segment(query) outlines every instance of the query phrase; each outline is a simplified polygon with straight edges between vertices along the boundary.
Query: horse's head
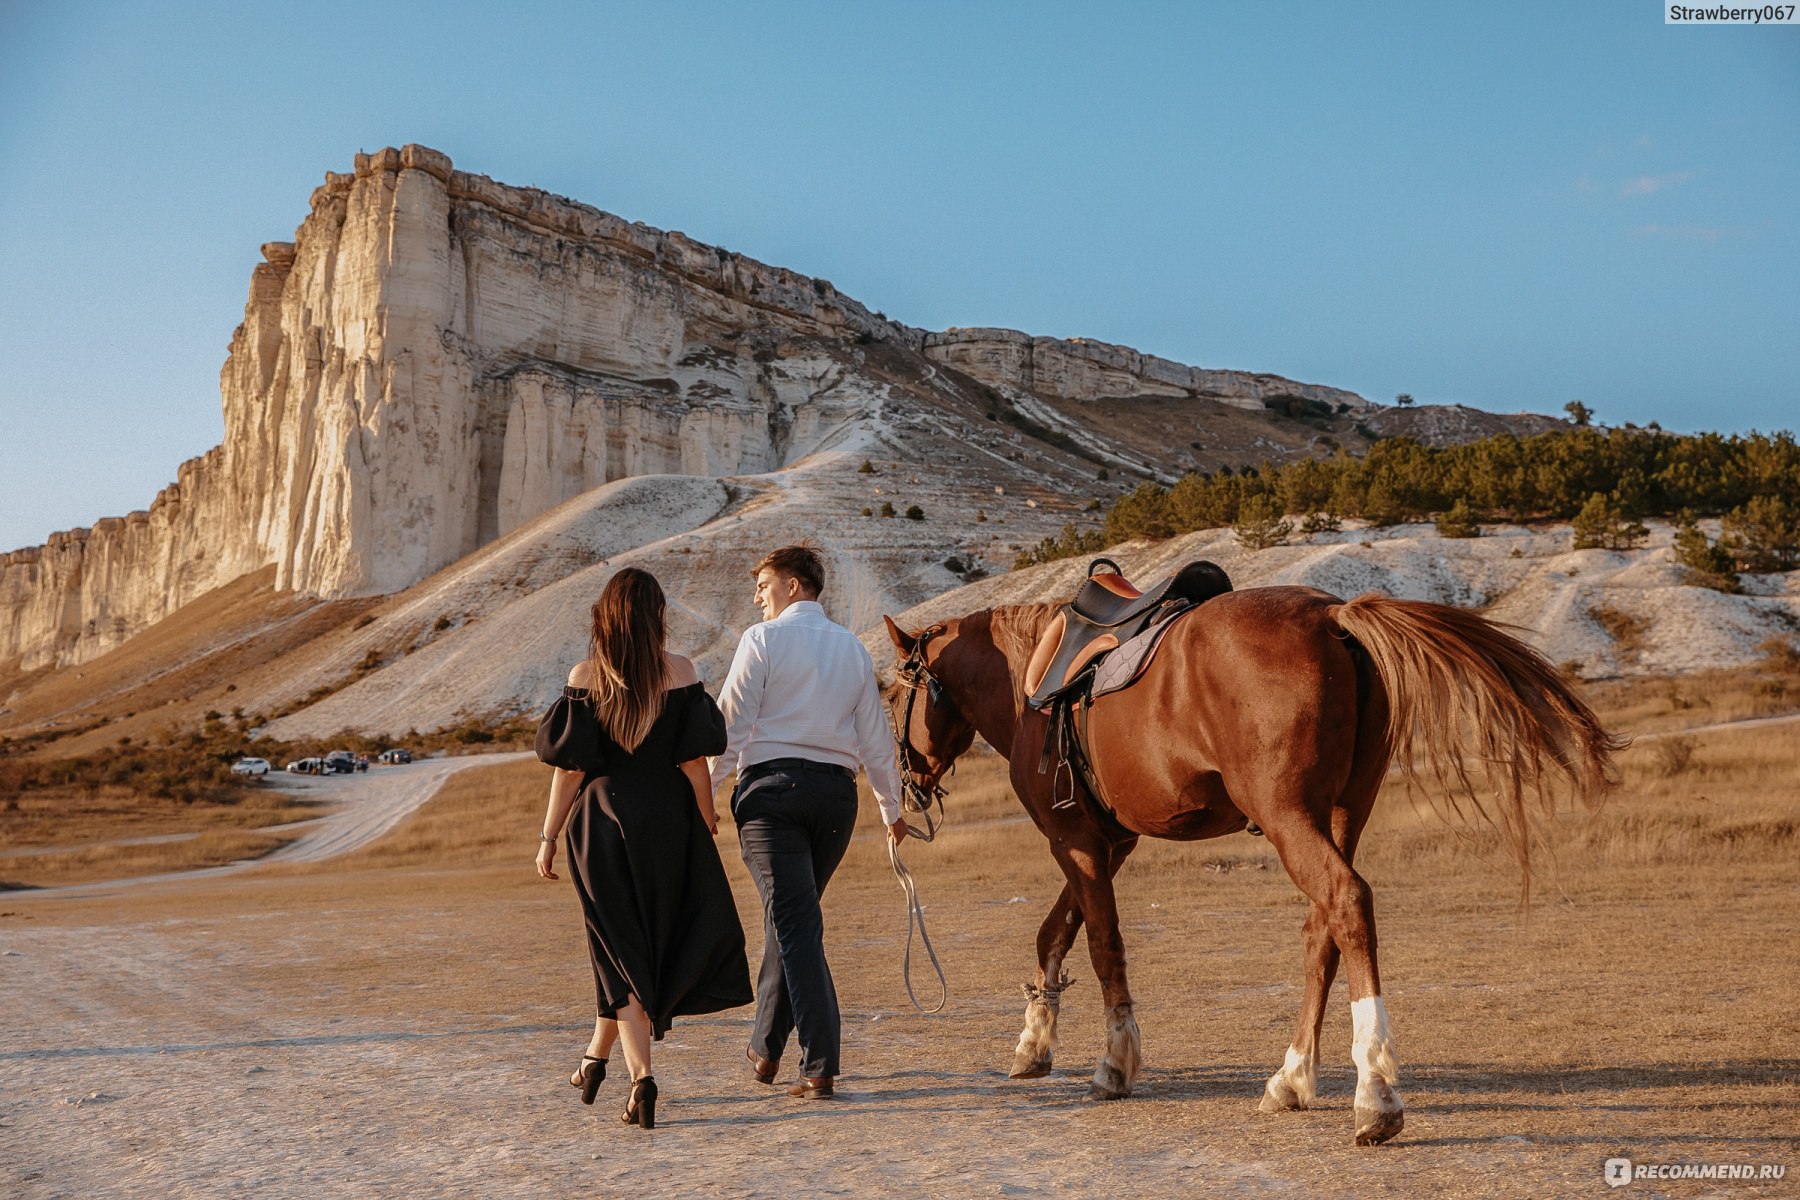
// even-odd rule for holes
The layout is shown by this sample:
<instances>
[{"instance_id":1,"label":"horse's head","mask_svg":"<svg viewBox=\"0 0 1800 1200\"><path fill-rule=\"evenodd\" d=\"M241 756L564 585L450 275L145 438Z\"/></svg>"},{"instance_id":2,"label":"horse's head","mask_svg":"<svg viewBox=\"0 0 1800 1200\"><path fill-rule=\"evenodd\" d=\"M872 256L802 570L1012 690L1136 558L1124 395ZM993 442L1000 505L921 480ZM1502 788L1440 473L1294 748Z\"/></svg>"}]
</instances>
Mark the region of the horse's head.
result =
<instances>
[{"instance_id":1,"label":"horse's head","mask_svg":"<svg viewBox=\"0 0 1800 1200\"><path fill-rule=\"evenodd\" d=\"M938 670L946 648L956 636L941 622L914 634L901 629L891 618L883 617L896 652L896 679L889 702L904 790L909 806L924 811L943 795L942 781L957 760L972 744L977 730L952 697Z\"/></svg>"}]
</instances>

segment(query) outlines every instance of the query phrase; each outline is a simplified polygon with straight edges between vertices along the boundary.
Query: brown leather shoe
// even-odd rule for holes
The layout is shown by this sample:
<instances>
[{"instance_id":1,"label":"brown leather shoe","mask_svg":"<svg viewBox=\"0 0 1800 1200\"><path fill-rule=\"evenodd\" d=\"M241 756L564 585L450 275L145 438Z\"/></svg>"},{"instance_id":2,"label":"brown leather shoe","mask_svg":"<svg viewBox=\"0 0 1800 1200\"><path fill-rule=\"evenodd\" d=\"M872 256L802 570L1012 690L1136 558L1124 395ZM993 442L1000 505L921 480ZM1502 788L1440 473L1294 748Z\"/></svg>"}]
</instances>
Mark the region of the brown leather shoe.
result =
<instances>
[{"instance_id":1,"label":"brown leather shoe","mask_svg":"<svg viewBox=\"0 0 1800 1200\"><path fill-rule=\"evenodd\" d=\"M788 1090L788 1095L795 1098L816 1099L831 1098L834 1094L834 1077L829 1076L817 1077L801 1076Z\"/></svg>"},{"instance_id":2,"label":"brown leather shoe","mask_svg":"<svg viewBox=\"0 0 1800 1200\"><path fill-rule=\"evenodd\" d=\"M752 1066L754 1076L757 1082L767 1085L771 1085L775 1083L779 1065L778 1061L773 1061L761 1058L754 1053L753 1049L746 1048L746 1056Z\"/></svg>"}]
</instances>

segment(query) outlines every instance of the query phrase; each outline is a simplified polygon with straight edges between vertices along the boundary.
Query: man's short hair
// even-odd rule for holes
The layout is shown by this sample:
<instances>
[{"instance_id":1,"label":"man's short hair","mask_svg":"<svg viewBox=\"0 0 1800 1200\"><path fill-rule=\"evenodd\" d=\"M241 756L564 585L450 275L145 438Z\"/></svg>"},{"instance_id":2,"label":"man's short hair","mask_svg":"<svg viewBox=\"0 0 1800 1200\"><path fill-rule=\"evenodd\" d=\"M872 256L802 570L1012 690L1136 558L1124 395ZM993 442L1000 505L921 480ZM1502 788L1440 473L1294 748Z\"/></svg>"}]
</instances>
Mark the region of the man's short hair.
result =
<instances>
[{"instance_id":1,"label":"man's short hair","mask_svg":"<svg viewBox=\"0 0 1800 1200\"><path fill-rule=\"evenodd\" d=\"M780 574L797 579L815 598L822 593L824 581L824 567L819 553L812 546L790 545L772 551L759 561L753 569L753 575L759 574L765 569L771 569Z\"/></svg>"}]
</instances>

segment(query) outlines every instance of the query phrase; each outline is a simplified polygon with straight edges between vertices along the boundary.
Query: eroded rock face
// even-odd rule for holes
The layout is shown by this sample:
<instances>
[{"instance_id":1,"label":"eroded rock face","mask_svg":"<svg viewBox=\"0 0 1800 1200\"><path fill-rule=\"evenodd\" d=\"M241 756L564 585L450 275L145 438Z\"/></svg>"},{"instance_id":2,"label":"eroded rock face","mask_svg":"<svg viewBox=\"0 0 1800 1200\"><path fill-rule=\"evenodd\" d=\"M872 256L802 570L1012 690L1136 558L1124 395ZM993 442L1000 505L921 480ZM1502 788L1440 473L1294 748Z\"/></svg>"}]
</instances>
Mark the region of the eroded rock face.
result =
<instances>
[{"instance_id":1,"label":"eroded rock face","mask_svg":"<svg viewBox=\"0 0 1800 1200\"><path fill-rule=\"evenodd\" d=\"M978 329L931 334L887 320L819 281L547 194L456 171L445 154L414 145L357 157L351 174L327 174L292 242L266 243L221 375L225 442L186 465L147 511L53 536L44 546L0 556L0 659L29 668L91 660L208 590L273 562L277 587L331 598L393 592L419 581L574 496L618 478L659 472L717 476L773 471L807 454L835 431L882 408L894 370L929 377L935 359L979 380L1076 400L1119 395L1214 395L1252 403L1267 391L1361 402L1347 393L1241 373L1201 371L1117 346ZM888 376L859 375L863 347L881 344Z\"/></svg>"},{"instance_id":2,"label":"eroded rock face","mask_svg":"<svg viewBox=\"0 0 1800 1200\"><path fill-rule=\"evenodd\" d=\"M1297 383L1279 376L1193 367L1117 345L1090 340L1036 337L1014 330L991 328L955 328L925 335L924 352L932 360L945 363L982 382L1058 399L1081 401L1158 396L1214 399L1246 409L1262 410L1265 399L1288 396L1359 410L1367 404L1360 396L1337 388Z\"/></svg>"}]
</instances>

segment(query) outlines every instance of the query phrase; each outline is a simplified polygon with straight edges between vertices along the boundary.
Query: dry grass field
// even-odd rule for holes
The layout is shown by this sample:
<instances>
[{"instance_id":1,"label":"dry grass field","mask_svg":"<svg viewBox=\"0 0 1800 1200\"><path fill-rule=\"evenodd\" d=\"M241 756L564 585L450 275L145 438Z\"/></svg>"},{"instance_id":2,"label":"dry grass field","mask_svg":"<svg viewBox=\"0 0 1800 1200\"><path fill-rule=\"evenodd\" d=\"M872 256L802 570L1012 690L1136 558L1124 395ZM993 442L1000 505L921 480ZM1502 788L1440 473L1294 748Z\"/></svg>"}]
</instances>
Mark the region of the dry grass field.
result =
<instances>
[{"instance_id":1,"label":"dry grass field","mask_svg":"<svg viewBox=\"0 0 1800 1200\"><path fill-rule=\"evenodd\" d=\"M907 847L952 991L942 1015L914 1014L899 981L904 909L870 814L827 898L828 937L846 1019L845 1079L837 1102L806 1105L756 1086L741 1067L748 1011L680 1022L656 1053L664 1097L654 1134L618 1125L622 1088L609 1079L592 1110L564 1082L584 1040L591 993L570 884L538 881L530 865L548 772L532 762L465 771L379 843L328 863L84 894L0 895L0 974L11 1002L0 1044L0 1192L10 1196L517 1196L628 1189L648 1194L858 1194L900 1187L925 1196L1102 1196L1130 1188L1168 1195L1601 1195L1603 1160L1800 1164L1799 892L1794 887L1800 722L1645 740L1622 757L1626 785L1598 814L1568 813L1547 828L1531 910L1520 911L1518 875L1489 832L1452 829L1390 788L1358 860L1375 889L1384 981L1399 1049L1407 1130L1383 1148L1351 1146L1348 1002L1340 982L1327 1018L1320 1104L1310 1113L1258 1114L1261 1081L1279 1063L1299 998L1301 901L1263 841L1244 834L1201 844L1144 843L1121 876L1120 893L1147 1061L1134 1099L1100 1106L1081 1099L1101 1045L1097 988L1078 946L1055 1075L1026 1083L1005 1080L1036 928L1060 883L1040 837L1009 799L998 759L971 759L952 781L949 824L937 843ZM761 937L752 894L728 827L719 836L755 962ZM1793 1182L1638 1184L1625 1194L1779 1194ZM1655 719L1656 696L1627 697Z\"/></svg>"},{"instance_id":2,"label":"dry grass field","mask_svg":"<svg viewBox=\"0 0 1800 1200\"><path fill-rule=\"evenodd\" d=\"M262 856L291 840L291 833L266 829L319 816L319 806L302 803L271 785L249 787L237 803L186 803L148 798L120 788L32 792L0 802L0 888L48 887L207 867Z\"/></svg>"},{"instance_id":3,"label":"dry grass field","mask_svg":"<svg viewBox=\"0 0 1800 1200\"><path fill-rule=\"evenodd\" d=\"M1594 681L1582 685L1589 698L1611 727L1642 735L1789 713L1800 707L1800 662L1795 659L1800 643L1791 639L1773 644L1766 648L1764 666L1760 669L1696 672L1676 677L1631 677Z\"/></svg>"}]
</instances>

